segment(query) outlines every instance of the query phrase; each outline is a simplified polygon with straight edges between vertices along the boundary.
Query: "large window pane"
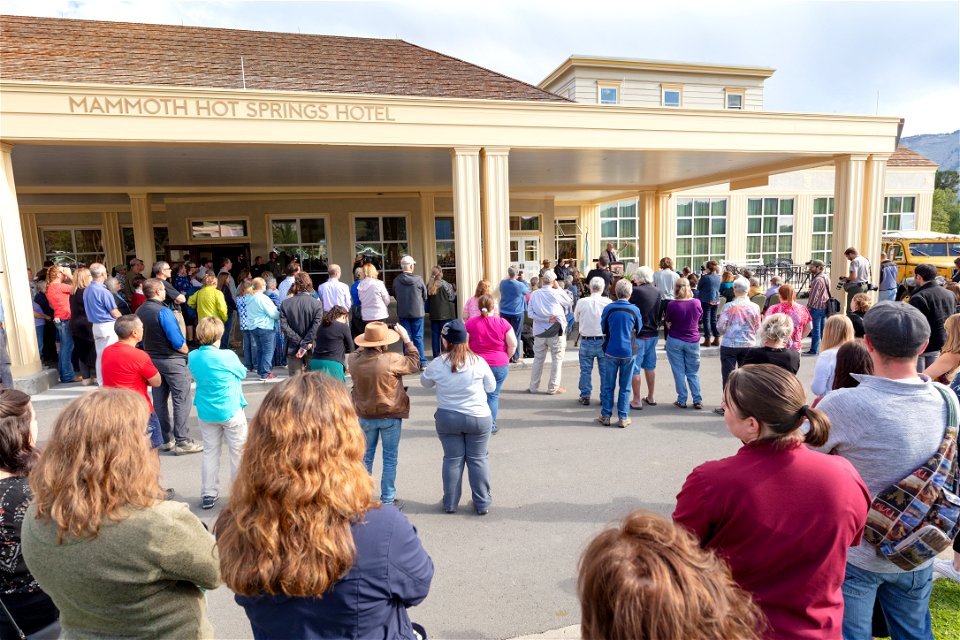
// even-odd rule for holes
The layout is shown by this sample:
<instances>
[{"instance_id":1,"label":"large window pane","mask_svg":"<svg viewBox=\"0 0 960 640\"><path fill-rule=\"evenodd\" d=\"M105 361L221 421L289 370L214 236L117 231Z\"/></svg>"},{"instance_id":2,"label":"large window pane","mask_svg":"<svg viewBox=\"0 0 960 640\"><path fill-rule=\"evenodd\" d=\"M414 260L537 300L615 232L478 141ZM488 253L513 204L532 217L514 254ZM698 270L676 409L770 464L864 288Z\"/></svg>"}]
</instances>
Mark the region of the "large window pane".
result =
<instances>
[{"instance_id":1,"label":"large window pane","mask_svg":"<svg viewBox=\"0 0 960 640\"><path fill-rule=\"evenodd\" d=\"M720 259L725 258L725 238L719 237L710 238L710 254L713 258Z\"/></svg>"},{"instance_id":2,"label":"large window pane","mask_svg":"<svg viewBox=\"0 0 960 640\"><path fill-rule=\"evenodd\" d=\"M406 220L404 217L382 217L383 225L383 239L386 241L404 241L407 239Z\"/></svg>"},{"instance_id":3,"label":"large window pane","mask_svg":"<svg viewBox=\"0 0 960 640\"><path fill-rule=\"evenodd\" d=\"M709 242L708 238L694 238L693 245L693 252L699 254L707 254L709 247Z\"/></svg>"},{"instance_id":4,"label":"large window pane","mask_svg":"<svg viewBox=\"0 0 960 640\"><path fill-rule=\"evenodd\" d=\"M306 243L313 244L325 242L325 227L324 220L320 218L306 218L300 220L301 240L302 243Z\"/></svg>"},{"instance_id":5,"label":"large window pane","mask_svg":"<svg viewBox=\"0 0 960 640\"><path fill-rule=\"evenodd\" d=\"M761 231L761 218L748 218L748 234L759 234Z\"/></svg>"},{"instance_id":6,"label":"large window pane","mask_svg":"<svg viewBox=\"0 0 960 640\"><path fill-rule=\"evenodd\" d=\"M689 219L677 219L677 236L690 236L692 233L692 221Z\"/></svg>"},{"instance_id":7,"label":"large window pane","mask_svg":"<svg viewBox=\"0 0 960 640\"><path fill-rule=\"evenodd\" d=\"M915 197L904 197L902 200L902 205L901 212L906 213L911 212L915 212Z\"/></svg>"},{"instance_id":8,"label":"large window pane","mask_svg":"<svg viewBox=\"0 0 960 640\"><path fill-rule=\"evenodd\" d=\"M48 254L60 253L73 254L74 252L72 233L70 230L44 230L42 234L45 251Z\"/></svg>"},{"instance_id":9,"label":"large window pane","mask_svg":"<svg viewBox=\"0 0 960 640\"><path fill-rule=\"evenodd\" d=\"M762 214L762 199L748 199L748 216L758 216Z\"/></svg>"},{"instance_id":10,"label":"large window pane","mask_svg":"<svg viewBox=\"0 0 960 640\"><path fill-rule=\"evenodd\" d=\"M446 240L454 240L454 223L452 217L437 217L435 220L435 233L437 241Z\"/></svg>"},{"instance_id":11,"label":"large window pane","mask_svg":"<svg viewBox=\"0 0 960 640\"><path fill-rule=\"evenodd\" d=\"M296 244L299 240L296 220L273 220L271 225L273 242L275 245L280 244Z\"/></svg>"},{"instance_id":12,"label":"large window pane","mask_svg":"<svg viewBox=\"0 0 960 640\"><path fill-rule=\"evenodd\" d=\"M710 205L709 200L696 200L694 204L694 217L705 217L709 216L710 210Z\"/></svg>"},{"instance_id":13,"label":"large window pane","mask_svg":"<svg viewBox=\"0 0 960 640\"><path fill-rule=\"evenodd\" d=\"M815 216L813 220L814 233L824 232L826 231L827 221L826 216Z\"/></svg>"},{"instance_id":14,"label":"large window pane","mask_svg":"<svg viewBox=\"0 0 960 640\"><path fill-rule=\"evenodd\" d=\"M202 221L193 221L191 225L191 236L195 239L213 239L220 238L220 231L219 222L215 220L206 220Z\"/></svg>"},{"instance_id":15,"label":"large window pane","mask_svg":"<svg viewBox=\"0 0 960 640\"><path fill-rule=\"evenodd\" d=\"M717 235L724 236L726 233L726 218L713 218L711 221L711 235Z\"/></svg>"},{"instance_id":16,"label":"large window pane","mask_svg":"<svg viewBox=\"0 0 960 640\"><path fill-rule=\"evenodd\" d=\"M764 216L777 215L778 213L778 198L764 198L763 203L763 210Z\"/></svg>"},{"instance_id":17,"label":"large window pane","mask_svg":"<svg viewBox=\"0 0 960 640\"><path fill-rule=\"evenodd\" d=\"M757 254L761 251L761 238L758 236L754 237L747 237L747 253Z\"/></svg>"},{"instance_id":18,"label":"large window pane","mask_svg":"<svg viewBox=\"0 0 960 640\"><path fill-rule=\"evenodd\" d=\"M703 236L708 235L709 231L709 219L703 218L695 218L693 222L694 222L694 236Z\"/></svg>"},{"instance_id":19,"label":"large window pane","mask_svg":"<svg viewBox=\"0 0 960 640\"><path fill-rule=\"evenodd\" d=\"M887 199L887 213L900 213L902 200L898 197L891 197Z\"/></svg>"},{"instance_id":20,"label":"large window pane","mask_svg":"<svg viewBox=\"0 0 960 640\"><path fill-rule=\"evenodd\" d=\"M247 225L245 221L221 221L220 226L220 237L227 238L239 238L247 236Z\"/></svg>"},{"instance_id":21,"label":"large window pane","mask_svg":"<svg viewBox=\"0 0 960 640\"><path fill-rule=\"evenodd\" d=\"M677 218L687 217L691 217L693 210L693 201L689 199L679 199L677 205Z\"/></svg>"},{"instance_id":22,"label":"large window pane","mask_svg":"<svg viewBox=\"0 0 960 640\"><path fill-rule=\"evenodd\" d=\"M631 238L636 236L637 232L637 219L621 219L619 222L619 234L620 238Z\"/></svg>"},{"instance_id":23,"label":"large window pane","mask_svg":"<svg viewBox=\"0 0 960 640\"><path fill-rule=\"evenodd\" d=\"M726 199L716 199L711 202L711 216L716 217L720 216L725 217L726 215L727 203Z\"/></svg>"},{"instance_id":24,"label":"large window pane","mask_svg":"<svg viewBox=\"0 0 960 640\"><path fill-rule=\"evenodd\" d=\"M133 229L130 227L121 227L121 241L124 254L135 254L135 241Z\"/></svg>"},{"instance_id":25,"label":"large window pane","mask_svg":"<svg viewBox=\"0 0 960 640\"><path fill-rule=\"evenodd\" d=\"M782 216L792 216L794 211L794 200L791 198L784 198L779 201L779 214Z\"/></svg>"},{"instance_id":26,"label":"large window pane","mask_svg":"<svg viewBox=\"0 0 960 640\"><path fill-rule=\"evenodd\" d=\"M692 239L677 239L677 255L690 255L692 246Z\"/></svg>"},{"instance_id":27,"label":"large window pane","mask_svg":"<svg viewBox=\"0 0 960 640\"><path fill-rule=\"evenodd\" d=\"M375 242L381 240L379 218L358 217L354 219L355 232L355 236L357 243L366 242Z\"/></svg>"},{"instance_id":28,"label":"large window pane","mask_svg":"<svg viewBox=\"0 0 960 640\"><path fill-rule=\"evenodd\" d=\"M777 224L778 220L774 217L764 217L763 220L763 233L767 234L771 234L776 233L777 229Z\"/></svg>"},{"instance_id":29,"label":"large window pane","mask_svg":"<svg viewBox=\"0 0 960 640\"><path fill-rule=\"evenodd\" d=\"M623 203L620 205L620 209L619 218L636 218L637 212L637 206L635 202L628 203Z\"/></svg>"},{"instance_id":30,"label":"large window pane","mask_svg":"<svg viewBox=\"0 0 960 640\"><path fill-rule=\"evenodd\" d=\"M616 220L605 220L601 222L601 235L605 238L611 238L615 239L617 235L617 229L618 229Z\"/></svg>"}]
</instances>

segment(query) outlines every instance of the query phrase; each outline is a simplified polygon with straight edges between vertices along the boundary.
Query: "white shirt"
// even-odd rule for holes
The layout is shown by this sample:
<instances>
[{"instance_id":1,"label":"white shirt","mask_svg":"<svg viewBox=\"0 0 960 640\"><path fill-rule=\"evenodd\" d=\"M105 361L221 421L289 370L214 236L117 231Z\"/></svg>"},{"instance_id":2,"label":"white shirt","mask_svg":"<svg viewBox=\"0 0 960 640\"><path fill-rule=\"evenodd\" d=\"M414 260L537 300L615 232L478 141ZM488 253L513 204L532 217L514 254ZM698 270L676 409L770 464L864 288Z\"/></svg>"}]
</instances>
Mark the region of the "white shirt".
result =
<instances>
[{"instance_id":1,"label":"white shirt","mask_svg":"<svg viewBox=\"0 0 960 640\"><path fill-rule=\"evenodd\" d=\"M856 280L859 282L869 282L870 278L870 265L868 260L862 256L858 256L850 261L850 272L856 272Z\"/></svg>"},{"instance_id":2,"label":"white shirt","mask_svg":"<svg viewBox=\"0 0 960 640\"><path fill-rule=\"evenodd\" d=\"M566 328L566 315L572 307L572 300L566 292L551 285L537 290L532 293L529 301L528 314L533 320L533 335L535 336L547 330L552 324L550 317L554 316L564 329Z\"/></svg>"},{"instance_id":3,"label":"white shirt","mask_svg":"<svg viewBox=\"0 0 960 640\"><path fill-rule=\"evenodd\" d=\"M330 311L333 307L338 305L348 310L350 309L351 305L350 287L336 278L329 278L326 282L320 285L317 290L318 295L323 305L324 313Z\"/></svg>"},{"instance_id":4,"label":"white shirt","mask_svg":"<svg viewBox=\"0 0 960 640\"><path fill-rule=\"evenodd\" d=\"M287 276L278 284L277 290L280 296L281 300L288 298L289 291L293 284L296 279L292 276Z\"/></svg>"},{"instance_id":5,"label":"white shirt","mask_svg":"<svg viewBox=\"0 0 960 640\"><path fill-rule=\"evenodd\" d=\"M574 318L579 327L580 335L584 337L599 337L603 335L601 324L601 316L604 308L612 302L611 298L606 297L601 293L592 293L589 297L580 299L578 302L574 311Z\"/></svg>"},{"instance_id":6,"label":"white shirt","mask_svg":"<svg viewBox=\"0 0 960 640\"><path fill-rule=\"evenodd\" d=\"M386 319L388 316L388 307L390 298L384 284L381 280L367 277L363 279L358 287L358 296L361 302L361 316L363 321L368 322Z\"/></svg>"},{"instance_id":7,"label":"white shirt","mask_svg":"<svg viewBox=\"0 0 960 640\"><path fill-rule=\"evenodd\" d=\"M485 417L491 414L486 394L495 390L497 384L489 366L481 357L475 357L472 362L468 359L466 366L452 374L446 353L439 358L433 359L421 375L421 384L428 389L436 386L438 408L453 411L475 417Z\"/></svg>"},{"instance_id":8,"label":"white shirt","mask_svg":"<svg viewBox=\"0 0 960 640\"><path fill-rule=\"evenodd\" d=\"M832 390L834 381L837 355L839 347L836 347L820 352L815 363L815 369L811 385L812 392L817 396L823 396Z\"/></svg>"},{"instance_id":9,"label":"white shirt","mask_svg":"<svg viewBox=\"0 0 960 640\"><path fill-rule=\"evenodd\" d=\"M661 269L653 274L654 283L661 292L661 299L671 300L674 299L674 294L675 284L680 276L676 272L671 269Z\"/></svg>"}]
</instances>

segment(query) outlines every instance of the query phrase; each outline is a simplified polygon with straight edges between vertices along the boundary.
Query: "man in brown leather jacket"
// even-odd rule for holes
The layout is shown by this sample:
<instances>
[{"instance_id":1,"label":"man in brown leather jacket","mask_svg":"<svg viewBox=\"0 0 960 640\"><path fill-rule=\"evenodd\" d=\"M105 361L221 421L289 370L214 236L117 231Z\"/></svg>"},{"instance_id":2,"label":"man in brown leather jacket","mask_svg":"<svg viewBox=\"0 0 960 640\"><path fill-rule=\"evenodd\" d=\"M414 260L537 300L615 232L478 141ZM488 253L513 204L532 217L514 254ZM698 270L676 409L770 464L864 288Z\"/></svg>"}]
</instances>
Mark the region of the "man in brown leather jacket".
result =
<instances>
[{"instance_id":1,"label":"man in brown leather jacket","mask_svg":"<svg viewBox=\"0 0 960 640\"><path fill-rule=\"evenodd\" d=\"M378 438L383 438L383 465L380 500L385 504L395 504L400 509L403 505L396 500L395 480L402 419L409 417L409 399L402 380L402 376L420 372L420 355L405 329L398 324L392 329L382 322L369 322L362 335L356 337L355 342L360 348L349 357L349 368L353 382L352 396L367 443L364 463L371 474ZM402 339L404 350L403 355L388 350L389 345Z\"/></svg>"}]
</instances>

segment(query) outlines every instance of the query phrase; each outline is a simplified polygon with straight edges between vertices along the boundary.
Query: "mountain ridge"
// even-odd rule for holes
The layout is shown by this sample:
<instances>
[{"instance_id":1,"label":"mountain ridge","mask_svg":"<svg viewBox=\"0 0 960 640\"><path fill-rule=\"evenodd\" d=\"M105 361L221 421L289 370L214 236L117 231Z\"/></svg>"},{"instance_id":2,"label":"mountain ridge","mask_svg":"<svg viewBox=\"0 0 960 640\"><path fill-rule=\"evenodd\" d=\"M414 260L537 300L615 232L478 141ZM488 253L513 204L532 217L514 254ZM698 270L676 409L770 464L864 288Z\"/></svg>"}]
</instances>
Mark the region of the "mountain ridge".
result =
<instances>
[{"instance_id":1,"label":"mountain ridge","mask_svg":"<svg viewBox=\"0 0 960 640\"><path fill-rule=\"evenodd\" d=\"M951 133L933 134L920 134L901 138L900 144L928 158L939 165L939 169L943 171L950 170L960 170L960 129Z\"/></svg>"}]
</instances>

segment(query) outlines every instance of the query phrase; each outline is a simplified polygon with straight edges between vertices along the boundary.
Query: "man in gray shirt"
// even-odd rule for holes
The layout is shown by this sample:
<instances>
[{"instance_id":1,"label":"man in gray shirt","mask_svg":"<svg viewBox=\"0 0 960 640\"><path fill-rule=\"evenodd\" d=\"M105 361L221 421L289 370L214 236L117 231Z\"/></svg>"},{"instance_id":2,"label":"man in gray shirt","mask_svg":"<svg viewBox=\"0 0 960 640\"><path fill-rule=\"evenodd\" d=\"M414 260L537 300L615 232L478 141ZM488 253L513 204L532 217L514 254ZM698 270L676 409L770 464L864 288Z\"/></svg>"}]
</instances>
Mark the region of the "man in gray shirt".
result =
<instances>
[{"instance_id":1,"label":"man in gray shirt","mask_svg":"<svg viewBox=\"0 0 960 640\"><path fill-rule=\"evenodd\" d=\"M880 302L864 316L865 338L874 368L874 375L857 375L859 387L830 392L818 406L830 419L832 427L828 442L818 450L842 456L851 462L860 474L872 496L905 478L935 454L944 436L948 409L944 398L929 379L918 375L916 369L918 355L923 352L930 337L930 328L925 318L917 309L899 302ZM842 587L844 599L843 638L871 638L871 624L874 601L878 599L893 637L932 638L929 602L932 586L932 561L908 573L879 555L877 548L863 540L849 550L845 580Z\"/></svg>"}]
</instances>

